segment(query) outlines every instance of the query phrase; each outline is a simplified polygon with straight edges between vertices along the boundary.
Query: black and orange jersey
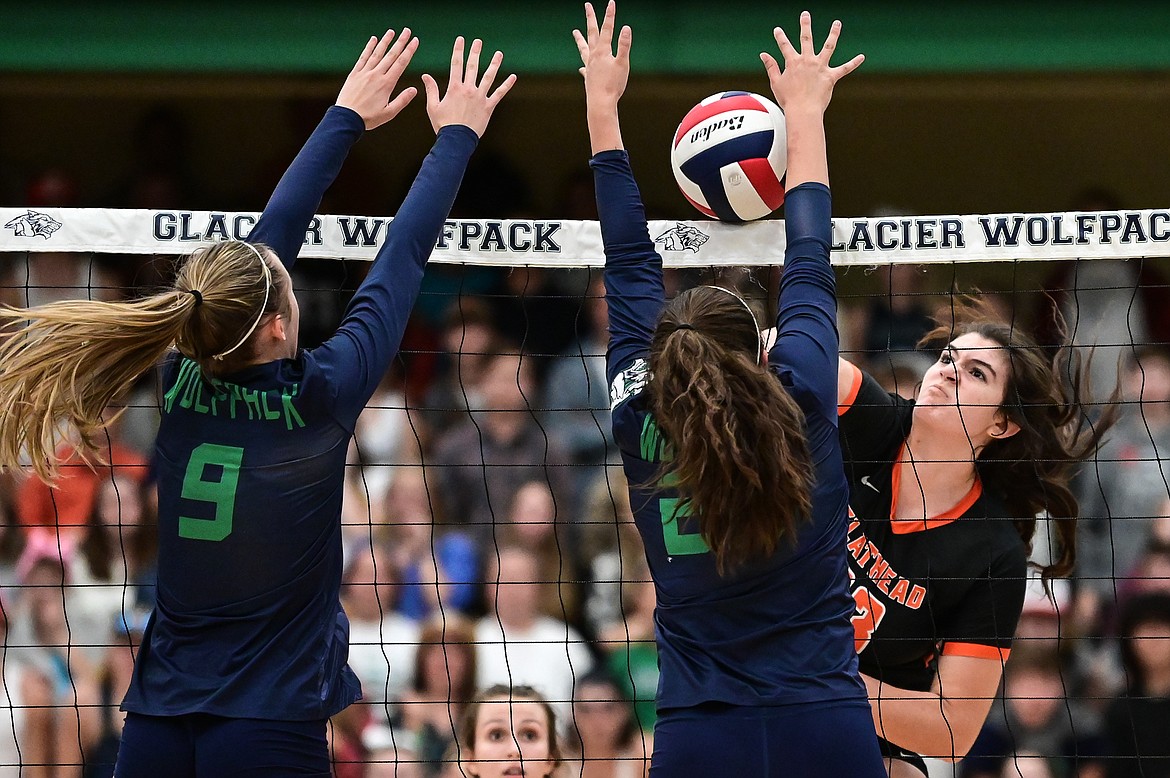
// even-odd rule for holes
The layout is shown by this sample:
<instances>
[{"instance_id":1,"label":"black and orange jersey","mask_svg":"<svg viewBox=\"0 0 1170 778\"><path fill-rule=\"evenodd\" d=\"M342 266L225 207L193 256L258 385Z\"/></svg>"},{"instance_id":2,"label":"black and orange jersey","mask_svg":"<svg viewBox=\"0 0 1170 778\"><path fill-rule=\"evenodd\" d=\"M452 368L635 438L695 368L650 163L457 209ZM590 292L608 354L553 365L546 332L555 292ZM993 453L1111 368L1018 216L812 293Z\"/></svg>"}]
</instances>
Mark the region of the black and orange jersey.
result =
<instances>
[{"instance_id":1,"label":"black and orange jersey","mask_svg":"<svg viewBox=\"0 0 1170 778\"><path fill-rule=\"evenodd\" d=\"M901 463L907 455L906 444L915 403L885 392L873 378L857 369L850 397L839 407L841 443L850 490L851 517L848 530L850 578L855 605L853 620L861 672L900 688L923 691L931 689L937 658L945 653L1006 661L1022 607L1027 573L1026 548L1016 530L1003 500L985 490L979 478L962 501L941 515L910 521L894 521Z\"/></svg>"}]
</instances>

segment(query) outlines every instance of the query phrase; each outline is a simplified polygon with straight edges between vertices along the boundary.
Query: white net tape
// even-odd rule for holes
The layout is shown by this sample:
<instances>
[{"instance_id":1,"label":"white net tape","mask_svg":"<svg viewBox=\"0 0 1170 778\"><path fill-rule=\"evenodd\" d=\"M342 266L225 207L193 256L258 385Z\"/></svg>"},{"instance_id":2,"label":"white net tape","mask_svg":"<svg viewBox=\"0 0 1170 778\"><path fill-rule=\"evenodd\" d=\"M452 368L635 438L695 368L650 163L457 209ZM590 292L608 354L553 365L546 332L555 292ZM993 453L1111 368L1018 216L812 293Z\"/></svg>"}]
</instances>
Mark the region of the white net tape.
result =
<instances>
[{"instance_id":1,"label":"white net tape","mask_svg":"<svg viewBox=\"0 0 1170 778\"><path fill-rule=\"evenodd\" d=\"M839 265L910 263L1153 257L1170 257L1170 208L1120 211L857 218L837 218L833 225L833 263ZM136 254L183 254L218 240L247 238L258 216L252 212L0 208L0 246L6 251L55 252L77 251ZM431 262L503 266L525 264L552 267L602 266L603 254L599 224L593 221L508 219L447 221ZM783 221L772 220L736 225L707 221L656 221L650 221L650 231L668 267L697 267L782 264L785 243ZM371 260L385 237L390 217L322 215L314 218L306 234L302 257Z\"/></svg>"}]
</instances>

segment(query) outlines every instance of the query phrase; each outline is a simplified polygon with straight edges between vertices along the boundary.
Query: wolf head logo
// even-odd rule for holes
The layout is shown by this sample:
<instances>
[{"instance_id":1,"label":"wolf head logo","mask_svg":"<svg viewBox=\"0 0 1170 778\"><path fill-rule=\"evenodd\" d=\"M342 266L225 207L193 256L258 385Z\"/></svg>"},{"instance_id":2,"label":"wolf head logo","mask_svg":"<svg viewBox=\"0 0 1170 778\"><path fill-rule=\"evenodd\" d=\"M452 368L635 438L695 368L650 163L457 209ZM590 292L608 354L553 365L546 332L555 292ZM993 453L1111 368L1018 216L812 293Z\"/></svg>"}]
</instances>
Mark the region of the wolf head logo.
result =
<instances>
[{"instance_id":1,"label":"wolf head logo","mask_svg":"<svg viewBox=\"0 0 1170 778\"><path fill-rule=\"evenodd\" d=\"M709 236L694 227L680 222L654 239L655 244L660 244L665 251L683 251L687 250L698 253L699 249L709 240Z\"/></svg>"},{"instance_id":2,"label":"wolf head logo","mask_svg":"<svg viewBox=\"0 0 1170 778\"><path fill-rule=\"evenodd\" d=\"M7 222L4 227L13 230L16 237L41 237L47 239L56 231L62 227L62 223L45 214L30 210L25 214Z\"/></svg>"}]
</instances>

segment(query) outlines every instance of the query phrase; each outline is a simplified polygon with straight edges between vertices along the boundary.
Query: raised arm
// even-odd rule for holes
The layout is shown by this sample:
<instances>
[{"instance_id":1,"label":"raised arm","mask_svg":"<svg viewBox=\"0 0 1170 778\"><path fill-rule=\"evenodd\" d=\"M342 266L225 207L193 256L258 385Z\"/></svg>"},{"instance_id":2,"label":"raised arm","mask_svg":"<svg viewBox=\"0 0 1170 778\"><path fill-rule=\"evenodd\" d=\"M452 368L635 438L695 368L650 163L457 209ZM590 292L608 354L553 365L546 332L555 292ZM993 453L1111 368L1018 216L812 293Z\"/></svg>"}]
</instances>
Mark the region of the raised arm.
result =
<instances>
[{"instance_id":1,"label":"raised arm","mask_svg":"<svg viewBox=\"0 0 1170 778\"><path fill-rule=\"evenodd\" d=\"M664 302L661 258L655 250L649 235L644 208L621 137L618 104L628 81L632 32L626 25L618 35L616 56L614 52L615 3L609 2L600 26L591 3L586 5L586 31L573 31L583 65L580 71L584 78L589 136L593 155L590 164L594 172L597 203L606 259L604 278L609 315L610 340L607 357L608 380L612 383L617 375L648 352L651 336Z\"/></svg>"},{"instance_id":2,"label":"raised arm","mask_svg":"<svg viewBox=\"0 0 1170 778\"><path fill-rule=\"evenodd\" d=\"M395 32L390 30L380 39L371 37L343 85L336 102L329 110L281 179L249 237L250 242L264 243L271 247L285 266L292 268L303 243L306 230L325 192L335 179L351 147L365 130L371 130L387 122L399 113L417 93L417 88L409 87L390 99L397 83L417 48L418 38L412 38L408 27L395 39Z\"/></svg>"},{"instance_id":3,"label":"raised arm","mask_svg":"<svg viewBox=\"0 0 1170 778\"><path fill-rule=\"evenodd\" d=\"M828 259L831 242L831 205L823 117L836 83L859 66L865 57L858 55L840 67L829 66L841 28L840 21L835 21L820 53L813 46L810 14L801 14L800 52L795 49L779 26L773 31L784 61L783 67L768 53L761 54L775 98L786 114L787 158L785 218L787 242L777 318L777 340L770 352L770 360L797 401L807 410L815 408L835 418L838 389L838 335L836 329L835 279Z\"/></svg>"},{"instance_id":4,"label":"raised arm","mask_svg":"<svg viewBox=\"0 0 1170 778\"><path fill-rule=\"evenodd\" d=\"M497 51L481 77L478 73L481 40L473 40L464 63L464 39L459 37L453 47L450 84L442 98L434 78L424 74L428 113L437 135L436 142L390 226L388 234L365 281L359 287L336 334L315 352L323 369L334 372L339 404L353 413L352 423L395 356L421 284L424 268L450 210L469 159L497 104L516 82L513 74L491 91L504 55Z\"/></svg>"}]
</instances>

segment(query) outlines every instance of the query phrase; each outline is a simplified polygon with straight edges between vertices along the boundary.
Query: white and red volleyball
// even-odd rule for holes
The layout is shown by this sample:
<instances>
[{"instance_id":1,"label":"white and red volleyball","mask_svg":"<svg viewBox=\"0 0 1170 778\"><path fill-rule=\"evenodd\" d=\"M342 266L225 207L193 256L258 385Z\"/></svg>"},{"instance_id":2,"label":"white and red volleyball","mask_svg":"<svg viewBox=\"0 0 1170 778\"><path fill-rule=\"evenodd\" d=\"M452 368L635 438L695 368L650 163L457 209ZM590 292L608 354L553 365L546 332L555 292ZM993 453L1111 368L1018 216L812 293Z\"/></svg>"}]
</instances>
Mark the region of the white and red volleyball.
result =
<instances>
[{"instance_id":1,"label":"white and red volleyball","mask_svg":"<svg viewBox=\"0 0 1170 778\"><path fill-rule=\"evenodd\" d=\"M786 132L783 112L774 102L757 94L740 91L729 91L715 94L703 100L686 114L675 133L671 150L671 159L674 176L683 194L694 207L707 216L730 222L741 222L759 219L775 211L784 202L783 180L786 168Z\"/></svg>"}]
</instances>

